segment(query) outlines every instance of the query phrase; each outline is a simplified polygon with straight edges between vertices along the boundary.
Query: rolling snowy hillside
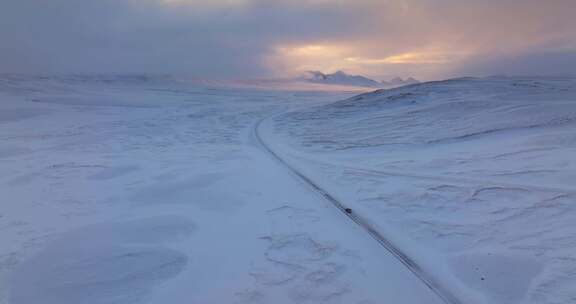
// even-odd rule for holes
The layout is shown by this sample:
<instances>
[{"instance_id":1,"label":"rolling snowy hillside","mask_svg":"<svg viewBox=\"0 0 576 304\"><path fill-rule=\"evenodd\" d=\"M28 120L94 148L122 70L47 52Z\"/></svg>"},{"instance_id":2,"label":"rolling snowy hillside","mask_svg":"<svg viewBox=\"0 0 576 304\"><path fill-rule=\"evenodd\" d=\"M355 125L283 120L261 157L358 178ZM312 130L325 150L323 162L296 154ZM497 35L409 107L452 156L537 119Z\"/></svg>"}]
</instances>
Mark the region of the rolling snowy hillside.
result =
<instances>
[{"instance_id":1,"label":"rolling snowy hillside","mask_svg":"<svg viewBox=\"0 0 576 304\"><path fill-rule=\"evenodd\" d=\"M277 140L277 149L330 191L336 193L357 212L385 231L429 269L445 278L454 277L485 298L487 303L570 303L576 301L576 182L576 79L564 77L494 77L490 78L466 78L418 84L391 90L380 90L330 104L298 110L274 118L271 134L285 134Z\"/></svg>"},{"instance_id":2,"label":"rolling snowy hillside","mask_svg":"<svg viewBox=\"0 0 576 304\"><path fill-rule=\"evenodd\" d=\"M212 82L151 75L112 76L106 75L39 76L0 75L0 304L275 303L530 304L572 303L576 298L576 186L576 78L466 78L418 84L353 96L367 88L333 85L289 86L277 81Z\"/></svg>"},{"instance_id":3,"label":"rolling snowy hillside","mask_svg":"<svg viewBox=\"0 0 576 304\"><path fill-rule=\"evenodd\" d=\"M390 254L296 179L254 141L254 126L264 118L291 108L325 103L352 95L348 93L329 91L268 90L150 76L38 76L4 75L0 79L0 259L0 303L17 304L240 303L378 303L384 298L403 303L441 303L440 299Z\"/></svg>"}]
</instances>

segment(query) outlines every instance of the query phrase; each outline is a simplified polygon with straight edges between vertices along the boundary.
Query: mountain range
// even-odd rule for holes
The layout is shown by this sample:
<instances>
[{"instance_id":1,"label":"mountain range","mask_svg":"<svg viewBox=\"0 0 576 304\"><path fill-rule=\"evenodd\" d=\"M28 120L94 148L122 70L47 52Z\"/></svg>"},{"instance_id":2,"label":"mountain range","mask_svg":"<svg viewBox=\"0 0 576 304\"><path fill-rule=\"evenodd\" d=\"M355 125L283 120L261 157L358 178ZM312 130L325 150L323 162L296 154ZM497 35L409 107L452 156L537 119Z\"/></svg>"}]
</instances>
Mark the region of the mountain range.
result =
<instances>
[{"instance_id":1,"label":"mountain range","mask_svg":"<svg viewBox=\"0 0 576 304\"><path fill-rule=\"evenodd\" d=\"M386 87L395 87L418 83L419 81L411 77L404 79L397 77L387 81L378 81L364 76L348 74L342 71L338 71L334 73L328 74L318 71L307 71L299 78L308 82L325 84L344 85L379 88Z\"/></svg>"}]
</instances>

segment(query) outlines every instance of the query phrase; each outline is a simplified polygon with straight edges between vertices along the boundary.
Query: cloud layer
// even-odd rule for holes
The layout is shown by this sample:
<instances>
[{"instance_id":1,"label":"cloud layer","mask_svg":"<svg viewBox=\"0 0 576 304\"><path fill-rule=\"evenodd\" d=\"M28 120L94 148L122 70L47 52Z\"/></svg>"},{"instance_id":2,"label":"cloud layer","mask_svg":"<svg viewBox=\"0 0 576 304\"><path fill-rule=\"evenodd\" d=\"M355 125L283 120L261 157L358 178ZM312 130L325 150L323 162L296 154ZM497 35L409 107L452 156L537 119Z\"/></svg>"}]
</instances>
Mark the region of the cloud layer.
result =
<instances>
[{"instance_id":1,"label":"cloud layer","mask_svg":"<svg viewBox=\"0 0 576 304\"><path fill-rule=\"evenodd\" d=\"M309 69L317 69L329 72L339 69L381 77L413 75L429 79L462 75L571 73L576 69L576 3L572 0L488 0L484 1L440 0L140 0L2 0L0 4L0 72L45 72L72 73L76 72L165 73L187 74L204 77L231 77L236 78L278 76Z\"/></svg>"}]
</instances>

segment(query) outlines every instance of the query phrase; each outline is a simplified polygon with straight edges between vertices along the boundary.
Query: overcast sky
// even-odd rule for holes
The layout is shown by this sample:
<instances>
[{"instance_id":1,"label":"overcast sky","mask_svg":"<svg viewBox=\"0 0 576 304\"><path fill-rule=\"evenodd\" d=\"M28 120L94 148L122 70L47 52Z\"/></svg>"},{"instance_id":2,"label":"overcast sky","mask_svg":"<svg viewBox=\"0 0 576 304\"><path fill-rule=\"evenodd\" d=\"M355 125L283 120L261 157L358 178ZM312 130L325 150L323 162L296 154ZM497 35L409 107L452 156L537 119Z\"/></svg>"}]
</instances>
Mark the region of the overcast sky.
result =
<instances>
[{"instance_id":1,"label":"overcast sky","mask_svg":"<svg viewBox=\"0 0 576 304\"><path fill-rule=\"evenodd\" d=\"M327 72L339 70L381 78L396 76L414 76L425 80L465 75L516 74L576 74L576 0L0 0L0 72L83 73L95 72L102 73L172 73L214 78L280 77L294 74L306 70L321 70Z\"/></svg>"}]
</instances>

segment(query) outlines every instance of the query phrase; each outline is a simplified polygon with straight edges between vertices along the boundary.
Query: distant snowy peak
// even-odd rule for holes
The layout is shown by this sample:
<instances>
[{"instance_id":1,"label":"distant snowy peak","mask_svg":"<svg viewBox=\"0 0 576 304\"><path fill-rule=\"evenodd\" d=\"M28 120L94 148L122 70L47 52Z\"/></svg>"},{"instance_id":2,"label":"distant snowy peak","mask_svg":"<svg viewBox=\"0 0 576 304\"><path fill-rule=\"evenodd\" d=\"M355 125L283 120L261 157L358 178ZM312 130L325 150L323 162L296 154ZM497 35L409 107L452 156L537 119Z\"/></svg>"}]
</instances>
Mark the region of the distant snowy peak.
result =
<instances>
[{"instance_id":1,"label":"distant snowy peak","mask_svg":"<svg viewBox=\"0 0 576 304\"><path fill-rule=\"evenodd\" d=\"M365 87L382 88L396 87L419 83L419 81L411 77L404 79L397 77L387 81L383 81L379 82L375 80L359 75L351 75L341 71L330 74L326 74L319 71L308 71L300 78L304 81L315 83L355 86Z\"/></svg>"},{"instance_id":2,"label":"distant snowy peak","mask_svg":"<svg viewBox=\"0 0 576 304\"><path fill-rule=\"evenodd\" d=\"M407 85L420 83L419 81L411 77L409 77L405 79L403 79L399 77L396 77L388 81L382 81L381 83L386 86L402 86Z\"/></svg>"},{"instance_id":3,"label":"distant snowy peak","mask_svg":"<svg viewBox=\"0 0 576 304\"><path fill-rule=\"evenodd\" d=\"M330 74L325 74L319 71L309 71L304 74L302 78L308 82L329 84L344 85L356 86L369 87L381 87L382 85L377 81L363 76L355 75L350 75L342 71L338 71L334 73Z\"/></svg>"}]
</instances>

